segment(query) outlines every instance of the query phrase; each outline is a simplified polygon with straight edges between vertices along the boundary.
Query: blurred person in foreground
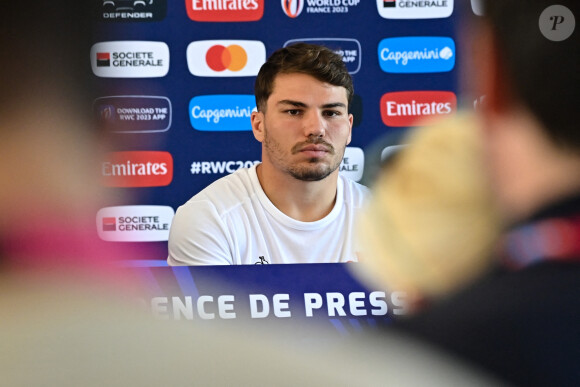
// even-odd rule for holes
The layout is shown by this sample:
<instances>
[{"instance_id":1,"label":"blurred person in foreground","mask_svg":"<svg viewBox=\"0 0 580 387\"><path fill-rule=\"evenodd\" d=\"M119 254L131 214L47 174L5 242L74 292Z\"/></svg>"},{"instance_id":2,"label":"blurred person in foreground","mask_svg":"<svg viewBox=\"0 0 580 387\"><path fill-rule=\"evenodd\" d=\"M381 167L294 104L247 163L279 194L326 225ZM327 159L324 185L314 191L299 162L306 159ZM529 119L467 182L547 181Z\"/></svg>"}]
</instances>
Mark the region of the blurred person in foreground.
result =
<instances>
[{"instance_id":1,"label":"blurred person in foreground","mask_svg":"<svg viewBox=\"0 0 580 387\"><path fill-rule=\"evenodd\" d=\"M387 168L378 184L370 211L382 211L382 216L366 216L364 227L380 253L368 257L383 283L407 289L430 301L397 326L400 330L480 367L510 383L523 386L580 385L580 369L577 364L580 345L580 131L578 127L576 105L580 100L580 46L578 28L564 40L553 40L541 30L543 20L551 23L546 29L554 33L580 14L579 3L574 0L556 2L569 10L551 8L553 1L490 0L484 2L485 14L476 27L473 54L475 92L486 97L476 116L459 125L475 139L463 143L476 154L457 157L456 163L481 158L471 169L475 177L465 179L465 185L478 188L467 196L473 205L462 210L435 196L440 190L429 191L419 177L442 180L441 186L456 194L464 188L444 186L449 177L440 175L454 170L457 185L465 175L452 168L438 171L435 166L424 175L417 173L416 154L402 152L392 166ZM442 134L439 146L431 141L432 151L439 150L441 158L452 157L444 154L449 147L460 149L454 141L446 142ZM429 129L418 131L409 148L423 144ZM505 228L490 259L486 258L503 223ZM378 240L394 233L405 238ZM423 200L414 196L422 185ZM440 124L444 127L458 124L456 120ZM410 228L421 223L414 215L426 222L416 229ZM421 205L430 202L423 208L432 212L420 211ZM399 174L405 167L410 174ZM497 209L500 219L492 215ZM388 201L400 197L400 202Z\"/></svg>"},{"instance_id":2,"label":"blurred person in foreground","mask_svg":"<svg viewBox=\"0 0 580 387\"><path fill-rule=\"evenodd\" d=\"M406 145L402 146L383 163L376 179L371 186L375 197L369 202L359 223L358 237L365 248L362 264L352 268L367 281L374 281L374 287L383 287L386 283L389 289L406 291L408 301L407 310L413 312L436 298L464 285L488 267L490 262L489 255L498 237L501 225L499 215L485 173L481 139L477 130L478 120L472 114L462 113L451 118L413 129L405 138Z\"/></svg>"},{"instance_id":3,"label":"blurred person in foreground","mask_svg":"<svg viewBox=\"0 0 580 387\"><path fill-rule=\"evenodd\" d=\"M112 268L111 262L119 251L98 239L95 227L95 213L105 200L105 192L99 182L96 166L107 143L92 121L92 81L87 51L90 47L92 36L89 7L66 1L52 1L35 4L12 2L1 5L0 40L0 153L2 157L0 165L0 178L2 182L0 193L0 267L11 272L38 272L39 276L61 273L73 278L72 272L98 276Z\"/></svg>"}]
</instances>

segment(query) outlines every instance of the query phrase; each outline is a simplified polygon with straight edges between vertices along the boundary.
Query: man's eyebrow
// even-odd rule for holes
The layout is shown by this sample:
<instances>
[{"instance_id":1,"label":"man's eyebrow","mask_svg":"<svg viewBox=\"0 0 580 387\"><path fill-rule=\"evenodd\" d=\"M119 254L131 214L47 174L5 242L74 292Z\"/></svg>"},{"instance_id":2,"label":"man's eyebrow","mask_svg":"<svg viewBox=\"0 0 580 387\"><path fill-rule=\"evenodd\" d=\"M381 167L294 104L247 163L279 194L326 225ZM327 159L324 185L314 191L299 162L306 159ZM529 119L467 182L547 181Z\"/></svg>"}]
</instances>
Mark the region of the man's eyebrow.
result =
<instances>
[{"instance_id":1,"label":"man's eyebrow","mask_svg":"<svg viewBox=\"0 0 580 387\"><path fill-rule=\"evenodd\" d=\"M277 102L277 105L290 105L296 107L307 107L307 105L305 103L297 101L289 100L281 100Z\"/></svg>"},{"instance_id":2,"label":"man's eyebrow","mask_svg":"<svg viewBox=\"0 0 580 387\"><path fill-rule=\"evenodd\" d=\"M346 104L340 102L336 102L334 103L330 103L322 105L322 108L328 109L329 108L336 108L338 107L347 109L346 108Z\"/></svg>"},{"instance_id":3,"label":"man's eyebrow","mask_svg":"<svg viewBox=\"0 0 580 387\"><path fill-rule=\"evenodd\" d=\"M308 105L304 103L299 101L289 100L281 100L277 102L277 105L290 105L296 107L308 107ZM325 109L338 108L345 108L346 110L346 104L339 102L336 102L332 103L328 103L321 106L321 108Z\"/></svg>"}]
</instances>

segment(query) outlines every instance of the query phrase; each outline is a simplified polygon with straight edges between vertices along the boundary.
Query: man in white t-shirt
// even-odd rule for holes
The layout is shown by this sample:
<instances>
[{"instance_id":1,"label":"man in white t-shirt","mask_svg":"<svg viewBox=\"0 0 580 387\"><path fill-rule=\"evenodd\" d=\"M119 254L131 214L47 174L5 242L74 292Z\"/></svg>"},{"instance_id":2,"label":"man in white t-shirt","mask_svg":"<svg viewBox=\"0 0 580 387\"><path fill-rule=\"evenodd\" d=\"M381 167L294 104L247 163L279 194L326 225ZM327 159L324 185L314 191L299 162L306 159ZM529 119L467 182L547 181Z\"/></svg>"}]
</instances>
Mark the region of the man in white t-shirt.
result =
<instances>
[{"instance_id":1,"label":"man in white t-shirt","mask_svg":"<svg viewBox=\"0 0 580 387\"><path fill-rule=\"evenodd\" d=\"M346 146L350 143L353 118L347 109L354 93L352 80L340 56L322 46L300 43L275 51L261 69L256 80L255 92L257 107L251 118L253 134L262 145L262 162L249 169L241 169L214 182L177 209L170 232L168 264L173 265L205 265L356 262L358 250L352 238L355 219L368 194L367 188L338 174Z\"/></svg>"}]
</instances>

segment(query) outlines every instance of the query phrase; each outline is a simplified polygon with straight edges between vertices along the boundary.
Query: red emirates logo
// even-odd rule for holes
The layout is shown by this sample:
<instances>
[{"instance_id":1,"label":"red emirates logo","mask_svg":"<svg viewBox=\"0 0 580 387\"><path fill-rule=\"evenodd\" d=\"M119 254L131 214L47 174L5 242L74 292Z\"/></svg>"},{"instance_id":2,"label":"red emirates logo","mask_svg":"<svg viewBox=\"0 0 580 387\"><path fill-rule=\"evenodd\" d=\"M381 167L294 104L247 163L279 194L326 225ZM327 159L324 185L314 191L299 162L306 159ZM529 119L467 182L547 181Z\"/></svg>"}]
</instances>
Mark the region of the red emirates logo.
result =
<instances>
[{"instance_id":1,"label":"red emirates logo","mask_svg":"<svg viewBox=\"0 0 580 387\"><path fill-rule=\"evenodd\" d=\"M256 21L262 18L264 10L264 0L186 0L186 7L189 18L195 21L206 22L237 22Z\"/></svg>"},{"instance_id":2,"label":"red emirates logo","mask_svg":"<svg viewBox=\"0 0 580 387\"><path fill-rule=\"evenodd\" d=\"M457 101L454 93L446 91L407 91L403 92L397 92L387 93L383 95L380 102L381 108L381 117L384 124L388 126L395 127L417 126L423 124L424 120L440 116L446 116L455 112L457 108Z\"/></svg>"},{"instance_id":3,"label":"red emirates logo","mask_svg":"<svg viewBox=\"0 0 580 387\"><path fill-rule=\"evenodd\" d=\"M171 183L173 176L173 160L171 154L167 152L157 151L125 151L110 153L106 160L102 164L101 170L103 179L103 185L113 187L143 187L166 186Z\"/></svg>"}]
</instances>

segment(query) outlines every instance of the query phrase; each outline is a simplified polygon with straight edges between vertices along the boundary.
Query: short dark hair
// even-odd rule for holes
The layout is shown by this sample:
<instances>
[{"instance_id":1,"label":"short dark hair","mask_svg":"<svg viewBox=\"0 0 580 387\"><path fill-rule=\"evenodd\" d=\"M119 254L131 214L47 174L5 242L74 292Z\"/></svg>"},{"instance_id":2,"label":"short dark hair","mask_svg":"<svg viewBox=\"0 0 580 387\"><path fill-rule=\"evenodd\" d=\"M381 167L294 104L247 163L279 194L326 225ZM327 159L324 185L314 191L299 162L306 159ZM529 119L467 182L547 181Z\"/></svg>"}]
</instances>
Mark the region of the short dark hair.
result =
<instances>
[{"instance_id":1,"label":"short dark hair","mask_svg":"<svg viewBox=\"0 0 580 387\"><path fill-rule=\"evenodd\" d=\"M303 43L296 43L277 50L271 55L261 68L256 79L255 86L255 95L257 107L260 111L265 110L266 102L273 90L275 77L279 74L301 73L309 75L321 81L336 86L343 86L346 90L349 104L354 94L354 89L352 79L342 59L341 55L337 54L327 47L319 45Z\"/></svg>"},{"instance_id":2,"label":"short dark hair","mask_svg":"<svg viewBox=\"0 0 580 387\"><path fill-rule=\"evenodd\" d=\"M486 0L484 4L484 19L488 22L494 33L500 56L500 64L505 68L506 74L516 98L527 107L543 126L547 135L559 146L580 152L580 131L578 127L578 109L577 105L580 101L579 67L580 61L580 47L578 27L568 39L561 41L552 41L543 36L539 28L539 17L543 10L554 4L562 5L570 9L576 18L580 17L579 0Z\"/></svg>"}]
</instances>

